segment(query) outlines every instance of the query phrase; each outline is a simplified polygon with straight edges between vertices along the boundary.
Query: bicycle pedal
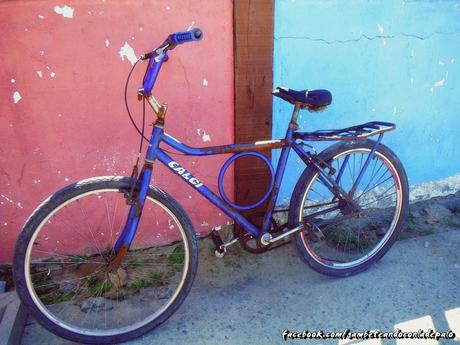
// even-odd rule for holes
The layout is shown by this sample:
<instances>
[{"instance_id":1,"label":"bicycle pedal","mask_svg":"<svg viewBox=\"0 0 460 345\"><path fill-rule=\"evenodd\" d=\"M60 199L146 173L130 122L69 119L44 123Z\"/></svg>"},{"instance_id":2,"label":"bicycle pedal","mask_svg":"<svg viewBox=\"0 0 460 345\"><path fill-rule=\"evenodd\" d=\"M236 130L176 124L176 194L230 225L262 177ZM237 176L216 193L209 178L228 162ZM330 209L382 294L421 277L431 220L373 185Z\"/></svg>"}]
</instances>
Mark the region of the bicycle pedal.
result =
<instances>
[{"instance_id":1,"label":"bicycle pedal","mask_svg":"<svg viewBox=\"0 0 460 345\"><path fill-rule=\"evenodd\" d=\"M212 240L215 247L215 252L217 257L217 252L221 253L221 254L225 255L225 248L223 245L224 243L220 235L216 229L212 230L210 234Z\"/></svg>"},{"instance_id":2,"label":"bicycle pedal","mask_svg":"<svg viewBox=\"0 0 460 345\"><path fill-rule=\"evenodd\" d=\"M224 257L227 251L225 247L224 246L221 250L217 249L216 249L214 253L216 257L221 259L222 258Z\"/></svg>"}]
</instances>

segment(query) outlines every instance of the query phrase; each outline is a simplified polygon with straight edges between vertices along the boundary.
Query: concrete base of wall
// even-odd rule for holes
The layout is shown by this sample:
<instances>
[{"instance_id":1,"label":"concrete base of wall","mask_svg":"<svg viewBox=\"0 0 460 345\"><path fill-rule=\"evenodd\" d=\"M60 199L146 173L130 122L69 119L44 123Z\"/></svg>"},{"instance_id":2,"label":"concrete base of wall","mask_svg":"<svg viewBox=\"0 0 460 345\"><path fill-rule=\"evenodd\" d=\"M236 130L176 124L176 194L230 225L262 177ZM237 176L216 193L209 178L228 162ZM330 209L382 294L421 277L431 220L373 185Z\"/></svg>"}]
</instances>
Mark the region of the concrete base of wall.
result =
<instances>
[{"instance_id":1,"label":"concrete base of wall","mask_svg":"<svg viewBox=\"0 0 460 345\"><path fill-rule=\"evenodd\" d=\"M27 318L27 312L17 296L16 292L11 292L0 294L0 345L19 345L21 342L23 331Z\"/></svg>"}]
</instances>

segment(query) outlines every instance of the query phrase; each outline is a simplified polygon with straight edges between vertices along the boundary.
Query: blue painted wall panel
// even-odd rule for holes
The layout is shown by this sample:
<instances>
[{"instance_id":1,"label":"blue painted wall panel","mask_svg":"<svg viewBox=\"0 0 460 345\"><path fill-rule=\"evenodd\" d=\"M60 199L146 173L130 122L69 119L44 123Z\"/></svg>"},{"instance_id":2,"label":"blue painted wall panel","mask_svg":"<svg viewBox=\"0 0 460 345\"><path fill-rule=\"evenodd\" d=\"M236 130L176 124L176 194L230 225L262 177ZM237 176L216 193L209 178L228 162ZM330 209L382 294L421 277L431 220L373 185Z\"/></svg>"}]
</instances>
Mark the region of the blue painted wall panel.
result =
<instances>
[{"instance_id":1,"label":"blue painted wall panel","mask_svg":"<svg viewBox=\"0 0 460 345\"><path fill-rule=\"evenodd\" d=\"M373 120L396 122L398 129L384 136L384 143L396 152L405 165L411 185L454 175L460 172L460 148L458 140L460 136L460 4L456 1L304 1L276 0L275 8L274 86L282 85L295 89L325 88L331 90L334 103L324 112L317 114L303 111L300 122L303 129L308 130L343 127ZM284 135L292 110L291 105L276 98L273 104L273 137L280 137ZM296 155L292 153L279 202L288 202L293 187L301 171ZM273 160L276 164L279 155L275 154Z\"/></svg>"}]
</instances>

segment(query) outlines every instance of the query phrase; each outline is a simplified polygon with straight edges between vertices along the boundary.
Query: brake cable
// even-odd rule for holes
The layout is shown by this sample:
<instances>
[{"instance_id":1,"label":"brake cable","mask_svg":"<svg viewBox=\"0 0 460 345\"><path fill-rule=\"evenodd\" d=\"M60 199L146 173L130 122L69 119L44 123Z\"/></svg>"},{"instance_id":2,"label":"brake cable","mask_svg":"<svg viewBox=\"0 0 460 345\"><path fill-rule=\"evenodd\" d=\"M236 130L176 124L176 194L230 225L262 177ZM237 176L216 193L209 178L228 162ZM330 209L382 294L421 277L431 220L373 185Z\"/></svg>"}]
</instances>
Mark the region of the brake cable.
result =
<instances>
[{"instance_id":1,"label":"brake cable","mask_svg":"<svg viewBox=\"0 0 460 345\"><path fill-rule=\"evenodd\" d=\"M135 68L139 62L143 59L140 57L133 65L128 75L125 85L124 95L125 105L131 123L140 136L140 140L138 156L134 167L133 176L135 172L137 177L138 164L142 153L143 143L144 140L149 143L149 139L144 135L145 131L145 119L146 115L145 104L145 99L143 96L143 106L142 127L141 131L135 122L130 110L128 102L128 87L131 76ZM179 152L171 151L167 149L162 150L171 154L182 155L186 155Z\"/></svg>"}]
</instances>

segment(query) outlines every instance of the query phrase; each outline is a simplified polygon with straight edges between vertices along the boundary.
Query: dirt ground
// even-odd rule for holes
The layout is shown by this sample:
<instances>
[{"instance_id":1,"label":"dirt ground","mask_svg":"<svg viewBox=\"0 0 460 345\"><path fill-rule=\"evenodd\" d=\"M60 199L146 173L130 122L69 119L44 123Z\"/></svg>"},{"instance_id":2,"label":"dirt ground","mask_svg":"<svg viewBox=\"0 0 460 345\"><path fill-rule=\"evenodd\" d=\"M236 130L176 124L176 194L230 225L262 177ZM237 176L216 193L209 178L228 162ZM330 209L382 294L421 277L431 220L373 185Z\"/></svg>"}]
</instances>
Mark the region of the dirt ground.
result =
<instances>
[{"instance_id":1,"label":"dirt ground","mask_svg":"<svg viewBox=\"0 0 460 345\"><path fill-rule=\"evenodd\" d=\"M368 270L356 276L343 279L335 279L323 276L308 268L298 257L290 244L261 255L249 255L236 246L222 259L215 258L209 239L201 240L199 269L192 291L176 314L164 324L144 337L131 342L131 344L284 344L281 334L284 329L294 331L313 330L338 331L348 328L357 331L372 329L391 331L396 327L412 330L431 327L441 331L456 327L460 334L460 293L458 289L460 273L460 195L412 204L406 228L400 235L400 239L383 259ZM42 329L34 320L30 319L24 333L23 344L71 344ZM305 342L309 344L338 344L338 340L287 340L291 343ZM393 340L371 344L396 344ZM452 341L439 341L440 344L452 344Z\"/></svg>"}]
</instances>

